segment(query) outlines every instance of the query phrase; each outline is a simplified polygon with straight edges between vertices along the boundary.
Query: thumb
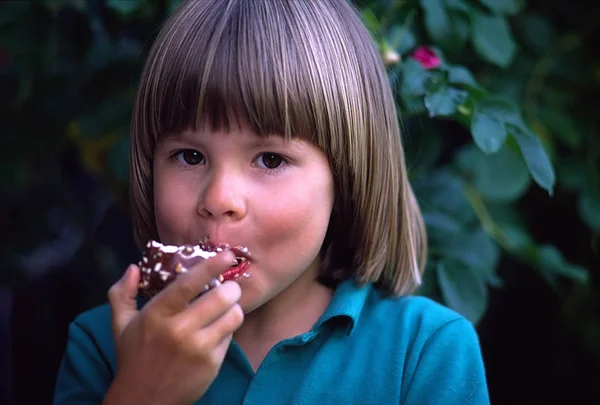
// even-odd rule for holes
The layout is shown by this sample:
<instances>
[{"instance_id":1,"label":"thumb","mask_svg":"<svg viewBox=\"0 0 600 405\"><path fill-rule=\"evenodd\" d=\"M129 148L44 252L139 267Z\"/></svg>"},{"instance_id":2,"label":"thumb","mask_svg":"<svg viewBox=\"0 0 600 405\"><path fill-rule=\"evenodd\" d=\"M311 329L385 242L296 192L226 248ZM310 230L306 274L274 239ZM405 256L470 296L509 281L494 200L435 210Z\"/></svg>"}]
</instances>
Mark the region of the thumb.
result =
<instances>
[{"instance_id":1,"label":"thumb","mask_svg":"<svg viewBox=\"0 0 600 405\"><path fill-rule=\"evenodd\" d=\"M127 269L124 275L109 289L108 298L112 312L112 317L113 331L116 337L120 335L134 316L138 313L136 299L140 277L140 271L138 266L131 264Z\"/></svg>"}]
</instances>

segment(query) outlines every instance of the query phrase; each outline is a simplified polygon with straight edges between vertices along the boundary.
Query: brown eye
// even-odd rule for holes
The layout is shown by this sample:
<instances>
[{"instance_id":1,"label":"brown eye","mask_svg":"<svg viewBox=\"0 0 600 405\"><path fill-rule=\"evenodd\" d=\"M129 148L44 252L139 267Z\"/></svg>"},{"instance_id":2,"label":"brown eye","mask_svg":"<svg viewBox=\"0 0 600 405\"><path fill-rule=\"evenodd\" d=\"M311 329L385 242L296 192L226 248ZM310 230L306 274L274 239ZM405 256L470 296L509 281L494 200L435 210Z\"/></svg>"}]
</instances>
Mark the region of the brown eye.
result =
<instances>
[{"instance_id":1,"label":"brown eye","mask_svg":"<svg viewBox=\"0 0 600 405\"><path fill-rule=\"evenodd\" d=\"M275 169L279 167L283 162L284 164L284 159L279 155L275 153L265 153L261 155L261 162L264 167L268 169Z\"/></svg>"},{"instance_id":2,"label":"brown eye","mask_svg":"<svg viewBox=\"0 0 600 405\"><path fill-rule=\"evenodd\" d=\"M203 163L204 157L200 152L193 150L188 150L180 151L176 156L177 160L181 163L185 165L197 165Z\"/></svg>"}]
</instances>

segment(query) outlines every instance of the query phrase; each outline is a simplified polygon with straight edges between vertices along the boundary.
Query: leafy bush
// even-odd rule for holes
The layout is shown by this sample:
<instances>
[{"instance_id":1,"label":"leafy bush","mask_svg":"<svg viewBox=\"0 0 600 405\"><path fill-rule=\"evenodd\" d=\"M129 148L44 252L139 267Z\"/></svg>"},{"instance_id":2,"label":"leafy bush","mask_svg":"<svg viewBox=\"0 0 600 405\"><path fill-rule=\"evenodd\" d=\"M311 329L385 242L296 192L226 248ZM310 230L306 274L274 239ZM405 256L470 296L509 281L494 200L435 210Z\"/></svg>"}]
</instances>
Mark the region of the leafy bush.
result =
<instances>
[{"instance_id":1,"label":"leafy bush","mask_svg":"<svg viewBox=\"0 0 600 405\"><path fill-rule=\"evenodd\" d=\"M599 55L592 53L599 7L590 11L589 22L575 20L569 2L526 2L522 0L366 0L358 5L388 68L390 81L396 93L413 184L422 206L429 235L430 255L422 293L457 309L476 324L486 312L489 288L502 288L501 263L520 263L540 275L559 296L567 314L573 315L583 340L600 353L600 322L590 311L574 316L591 303L597 290L600 222L600 141L598 126ZM14 286L68 262L101 221L108 206L126 203L128 132L133 97L143 59L156 30L176 1L81 1L63 2L47 1L2 3L0 17L0 116L3 122L2 137L8 146L0 150L0 224L12 236L0 249L6 263L1 280ZM89 176L106 185L85 198L75 191L73 176L64 165L65 157L74 154ZM107 253L105 246L99 266L112 277L120 271ZM545 228L544 223L561 224L554 218L564 218L561 228Z\"/></svg>"},{"instance_id":2,"label":"leafy bush","mask_svg":"<svg viewBox=\"0 0 600 405\"><path fill-rule=\"evenodd\" d=\"M372 1L365 4L364 17L389 66L390 78L395 87L404 123L412 168L412 179L423 208L431 245L428 280L422 292L438 298L477 322L485 312L488 288L502 286L496 272L502 254L527 264L556 289L564 278L584 286L589 282L589 272L579 257L567 260L559 247L532 234L522 200L536 198L536 204L549 204L557 193L575 193L577 201L573 208L591 232L600 232L600 150L593 116L577 116L578 99L572 94L573 86L587 80L593 82L592 60L585 61L583 41L575 32L560 38L549 19L533 10L525 10L523 1L509 0L472 2L460 0L421 0L392 2ZM533 186L546 191L547 198L532 197ZM579 65L573 66L572 52Z\"/></svg>"}]
</instances>

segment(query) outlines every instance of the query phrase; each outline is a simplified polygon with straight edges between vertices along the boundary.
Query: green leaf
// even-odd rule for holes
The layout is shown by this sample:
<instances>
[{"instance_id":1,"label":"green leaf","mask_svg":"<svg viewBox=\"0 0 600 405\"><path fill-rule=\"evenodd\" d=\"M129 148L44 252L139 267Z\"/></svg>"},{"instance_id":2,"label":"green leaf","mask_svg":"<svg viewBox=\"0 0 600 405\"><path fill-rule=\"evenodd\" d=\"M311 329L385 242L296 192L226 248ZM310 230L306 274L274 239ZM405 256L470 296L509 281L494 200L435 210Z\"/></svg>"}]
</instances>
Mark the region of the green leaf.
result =
<instances>
[{"instance_id":1,"label":"green leaf","mask_svg":"<svg viewBox=\"0 0 600 405\"><path fill-rule=\"evenodd\" d=\"M555 173L549 158L544 148L536 134L532 132L523 125L518 126L508 123L507 128L516 141L522 153L528 168L534 180L539 186L548 191L549 194L552 195L555 182Z\"/></svg>"},{"instance_id":2,"label":"green leaf","mask_svg":"<svg viewBox=\"0 0 600 405\"><path fill-rule=\"evenodd\" d=\"M466 1L462 0L445 0L446 7L453 10L459 11L464 13L468 13L470 11L471 7Z\"/></svg>"},{"instance_id":3,"label":"green leaf","mask_svg":"<svg viewBox=\"0 0 600 405\"><path fill-rule=\"evenodd\" d=\"M414 49L417 44L417 40L414 34L407 26L403 26L396 24L391 27L391 29L388 36L388 40L391 47L401 54L405 54Z\"/></svg>"},{"instance_id":4,"label":"green leaf","mask_svg":"<svg viewBox=\"0 0 600 405\"><path fill-rule=\"evenodd\" d=\"M173 12L179 5L181 1L182 0L168 0L167 3L170 11L169 14Z\"/></svg>"},{"instance_id":5,"label":"green leaf","mask_svg":"<svg viewBox=\"0 0 600 405\"><path fill-rule=\"evenodd\" d=\"M474 186L483 196L488 201L509 203L522 197L528 189L531 183L531 178L525 164L518 154L505 147L498 152L492 155L484 156L474 179Z\"/></svg>"},{"instance_id":6,"label":"green leaf","mask_svg":"<svg viewBox=\"0 0 600 405\"><path fill-rule=\"evenodd\" d=\"M431 71L425 70L415 58L408 58L402 65L402 72L401 93L403 97L410 96L423 96L426 92L426 88L425 86L428 80L432 75Z\"/></svg>"},{"instance_id":7,"label":"green leaf","mask_svg":"<svg viewBox=\"0 0 600 405\"><path fill-rule=\"evenodd\" d=\"M468 35L468 21L457 12L447 10L443 0L420 0L420 4L424 12L424 24L430 39L435 43L441 46L442 48L456 52L462 48Z\"/></svg>"},{"instance_id":8,"label":"green leaf","mask_svg":"<svg viewBox=\"0 0 600 405\"><path fill-rule=\"evenodd\" d=\"M108 0L108 5L113 9L123 15L129 15L138 10L143 4L143 0Z\"/></svg>"},{"instance_id":9,"label":"green leaf","mask_svg":"<svg viewBox=\"0 0 600 405\"><path fill-rule=\"evenodd\" d=\"M462 228L460 223L446 213L433 211L428 211L424 210L423 214L423 218L428 231L437 236L443 235L444 236L448 236L456 234L461 232Z\"/></svg>"},{"instance_id":10,"label":"green leaf","mask_svg":"<svg viewBox=\"0 0 600 405\"><path fill-rule=\"evenodd\" d=\"M478 11L474 10L470 13L472 30L471 35L471 39L477 54L485 60L500 67L505 67L509 65L513 58L516 51L516 45L509 27L505 19L501 17L487 15Z\"/></svg>"},{"instance_id":11,"label":"green leaf","mask_svg":"<svg viewBox=\"0 0 600 405\"><path fill-rule=\"evenodd\" d=\"M499 100L491 98L486 99L476 102L474 106L474 111L471 123L471 133L476 145L485 153L490 154L494 153L500 150L504 144L507 134L503 115L504 103Z\"/></svg>"},{"instance_id":12,"label":"green leaf","mask_svg":"<svg viewBox=\"0 0 600 405\"><path fill-rule=\"evenodd\" d=\"M434 42L443 46L446 41L454 35L453 29L448 15L442 0L420 0L419 3L424 12L424 23L429 36L432 40Z\"/></svg>"},{"instance_id":13,"label":"green leaf","mask_svg":"<svg viewBox=\"0 0 600 405\"><path fill-rule=\"evenodd\" d=\"M424 99L425 107L427 108L430 117L441 116L450 116L457 112L459 106L463 104L467 98L468 94L467 91L452 87L446 83L437 86L434 90L427 92Z\"/></svg>"},{"instance_id":14,"label":"green leaf","mask_svg":"<svg viewBox=\"0 0 600 405\"><path fill-rule=\"evenodd\" d=\"M485 283L471 271L459 263L452 261L442 261L436 267L436 272L442 295L446 305L455 310L476 325L481 318L487 307L488 295L487 289Z\"/></svg>"},{"instance_id":15,"label":"green leaf","mask_svg":"<svg viewBox=\"0 0 600 405\"><path fill-rule=\"evenodd\" d=\"M500 256L500 248L483 229L481 226L472 231L465 231L465 230L450 237L446 237L443 241L439 241L437 248L442 253L444 258L454 260L475 271L485 280L496 271Z\"/></svg>"},{"instance_id":16,"label":"green leaf","mask_svg":"<svg viewBox=\"0 0 600 405\"><path fill-rule=\"evenodd\" d=\"M525 89L528 83L524 76L527 74L506 71L504 72L497 72L494 74L487 75L483 77L482 84L490 94L510 100L523 100ZM512 69L514 66L511 66L511 71Z\"/></svg>"},{"instance_id":17,"label":"green leaf","mask_svg":"<svg viewBox=\"0 0 600 405\"><path fill-rule=\"evenodd\" d=\"M462 66L448 66L445 68L449 75L448 79L449 83L454 84L461 84L476 88L480 87L476 81L473 75L466 67Z\"/></svg>"},{"instance_id":18,"label":"green leaf","mask_svg":"<svg viewBox=\"0 0 600 405\"><path fill-rule=\"evenodd\" d=\"M468 92L464 90L455 88L448 84L448 72L436 72L429 77L425 86L426 90L424 101L426 107L429 112L429 117L442 116L448 116L452 115L458 111L458 107L464 103L468 96Z\"/></svg>"},{"instance_id":19,"label":"green leaf","mask_svg":"<svg viewBox=\"0 0 600 405\"><path fill-rule=\"evenodd\" d=\"M492 275L491 275L487 282L487 285L491 287L498 288L502 288L505 284L504 282L498 275L494 274Z\"/></svg>"},{"instance_id":20,"label":"green leaf","mask_svg":"<svg viewBox=\"0 0 600 405\"><path fill-rule=\"evenodd\" d=\"M506 122L506 127L509 134L513 137L520 149L526 164L534 180L539 185L546 190L552 195L555 182L555 176L554 169L547 153L537 135L530 130L525 123L516 105L513 102L499 97L496 103L499 113L501 112Z\"/></svg>"},{"instance_id":21,"label":"green leaf","mask_svg":"<svg viewBox=\"0 0 600 405\"><path fill-rule=\"evenodd\" d=\"M600 196L594 194L591 190L587 190L582 193L578 201L578 208L580 215L582 219L591 230L596 231L600 231Z\"/></svg>"},{"instance_id":22,"label":"green leaf","mask_svg":"<svg viewBox=\"0 0 600 405\"><path fill-rule=\"evenodd\" d=\"M470 205L464 194L462 179L448 169L442 168L431 172L417 179L413 185L417 198L421 201L425 201L429 210L441 212L449 214L452 218L460 223L467 223L473 221L475 217Z\"/></svg>"},{"instance_id":23,"label":"green leaf","mask_svg":"<svg viewBox=\"0 0 600 405\"><path fill-rule=\"evenodd\" d=\"M478 149L474 147L466 147L457 154L457 163L473 180L473 185L487 201L507 203L512 202L520 198L526 192L530 185L531 181L527 167L519 155L507 147L502 148L500 151L491 155L485 155Z\"/></svg>"},{"instance_id":24,"label":"green leaf","mask_svg":"<svg viewBox=\"0 0 600 405\"><path fill-rule=\"evenodd\" d=\"M458 52L463 49L467 41L471 29L469 20L468 15L451 10L450 10L449 14L454 31L454 37L450 39L452 40L448 49L454 52Z\"/></svg>"},{"instance_id":25,"label":"green leaf","mask_svg":"<svg viewBox=\"0 0 600 405\"><path fill-rule=\"evenodd\" d=\"M555 275L559 275L580 283L584 284L589 281L589 273L585 268L568 263L564 258L562 254L555 246L549 245L541 245L538 250L538 265L547 278L551 281ZM556 284L552 280L551 283Z\"/></svg>"},{"instance_id":26,"label":"green leaf","mask_svg":"<svg viewBox=\"0 0 600 405\"><path fill-rule=\"evenodd\" d=\"M443 139L443 135L438 126L432 119L424 122L420 119L407 119L403 120L404 144L406 157L406 161L409 162L409 176L417 176L423 173L429 172L437 163L444 150Z\"/></svg>"},{"instance_id":27,"label":"green leaf","mask_svg":"<svg viewBox=\"0 0 600 405\"><path fill-rule=\"evenodd\" d=\"M526 249L534 243L534 241L532 237L523 226L518 225L499 221L498 225L502 231L503 234L509 247L513 251L522 251Z\"/></svg>"},{"instance_id":28,"label":"green leaf","mask_svg":"<svg viewBox=\"0 0 600 405\"><path fill-rule=\"evenodd\" d=\"M402 102L405 111L414 114L421 114L427 111L425 106L424 101L422 96L404 95L401 102Z\"/></svg>"},{"instance_id":29,"label":"green leaf","mask_svg":"<svg viewBox=\"0 0 600 405\"><path fill-rule=\"evenodd\" d=\"M494 14L515 15L524 8L525 4L525 0L479 0L482 4L490 9Z\"/></svg>"}]
</instances>

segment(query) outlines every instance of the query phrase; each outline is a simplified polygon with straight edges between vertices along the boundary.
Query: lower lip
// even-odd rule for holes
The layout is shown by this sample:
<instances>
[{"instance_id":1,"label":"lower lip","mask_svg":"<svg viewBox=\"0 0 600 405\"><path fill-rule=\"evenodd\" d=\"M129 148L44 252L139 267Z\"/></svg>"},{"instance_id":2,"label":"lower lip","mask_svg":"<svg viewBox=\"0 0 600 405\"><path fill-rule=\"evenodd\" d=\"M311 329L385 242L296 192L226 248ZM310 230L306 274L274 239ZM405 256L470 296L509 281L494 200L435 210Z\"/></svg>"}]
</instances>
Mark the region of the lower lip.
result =
<instances>
[{"instance_id":1,"label":"lower lip","mask_svg":"<svg viewBox=\"0 0 600 405\"><path fill-rule=\"evenodd\" d=\"M231 280L235 280L243 276L247 271L248 266L249 267L250 263L247 259L239 265L235 267L227 269L222 275L224 281Z\"/></svg>"}]
</instances>

